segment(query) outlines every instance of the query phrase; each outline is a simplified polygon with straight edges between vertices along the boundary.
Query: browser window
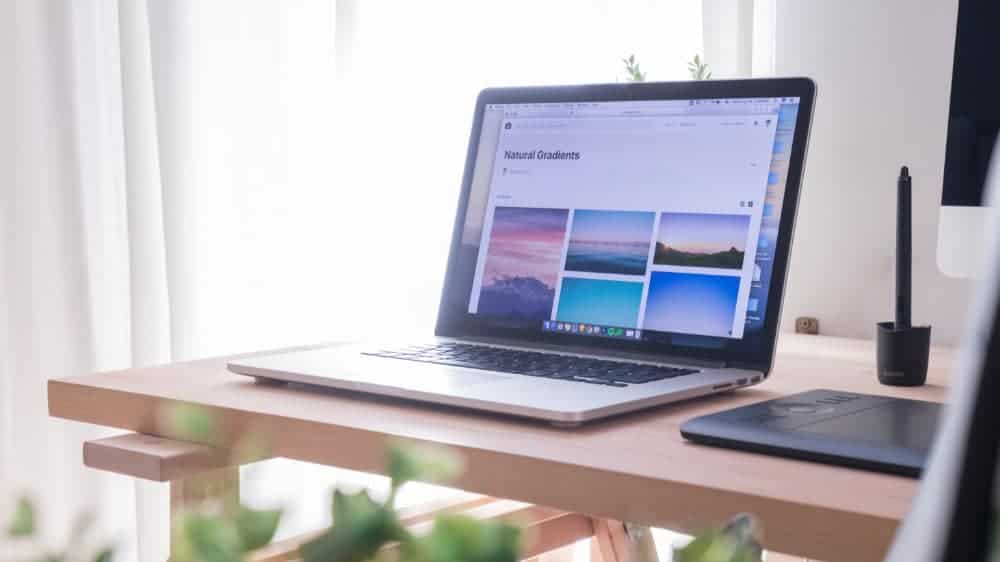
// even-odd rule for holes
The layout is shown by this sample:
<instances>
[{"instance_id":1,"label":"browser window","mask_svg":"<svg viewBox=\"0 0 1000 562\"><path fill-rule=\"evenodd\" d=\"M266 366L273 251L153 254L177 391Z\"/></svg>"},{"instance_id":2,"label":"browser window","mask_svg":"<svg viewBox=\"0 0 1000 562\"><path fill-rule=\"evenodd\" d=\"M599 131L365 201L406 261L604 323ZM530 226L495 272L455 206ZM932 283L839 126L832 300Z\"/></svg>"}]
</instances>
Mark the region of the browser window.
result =
<instances>
[{"instance_id":1,"label":"browser window","mask_svg":"<svg viewBox=\"0 0 1000 562\"><path fill-rule=\"evenodd\" d=\"M640 339L645 332L737 339L761 325L769 277L770 249L776 239L787 154L793 132L797 100L790 98L530 104L486 107L462 244L475 252L467 305L468 313L573 334Z\"/></svg>"}]
</instances>

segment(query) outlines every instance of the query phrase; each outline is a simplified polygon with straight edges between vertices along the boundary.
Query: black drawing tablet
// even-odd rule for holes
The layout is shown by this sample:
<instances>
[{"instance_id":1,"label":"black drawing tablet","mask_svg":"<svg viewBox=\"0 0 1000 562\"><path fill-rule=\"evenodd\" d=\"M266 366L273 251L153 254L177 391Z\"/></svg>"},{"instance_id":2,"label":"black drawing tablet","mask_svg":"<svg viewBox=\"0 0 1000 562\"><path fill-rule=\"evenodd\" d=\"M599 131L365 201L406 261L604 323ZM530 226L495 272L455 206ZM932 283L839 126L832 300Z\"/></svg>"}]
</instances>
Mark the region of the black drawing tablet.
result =
<instances>
[{"instance_id":1,"label":"black drawing tablet","mask_svg":"<svg viewBox=\"0 0 1000 562\"><path fill-rule=\"evenodd\" d=\"M930 402L819 389L754 404L692 419L682 424L681 433L686 439L699 443L914 477L918 477L923 469L934 436L941 410L940 404Z\"/></svg>"}]
</instances>

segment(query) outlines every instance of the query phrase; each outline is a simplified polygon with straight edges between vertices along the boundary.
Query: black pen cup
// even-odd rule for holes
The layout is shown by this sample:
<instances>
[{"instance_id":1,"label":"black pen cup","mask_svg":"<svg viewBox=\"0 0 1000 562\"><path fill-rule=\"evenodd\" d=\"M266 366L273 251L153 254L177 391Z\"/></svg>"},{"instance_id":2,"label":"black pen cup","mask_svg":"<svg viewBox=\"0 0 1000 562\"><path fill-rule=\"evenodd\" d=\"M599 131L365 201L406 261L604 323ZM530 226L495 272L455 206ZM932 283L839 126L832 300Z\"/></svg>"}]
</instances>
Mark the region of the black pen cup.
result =
<instances>
[{"instance_id":1,"label":"black pen cup","mask_svg":"<svg viewBox=\"0 0 1000 562\"><path fill-rule=\"evenodd\" d=\"M897 329L894 322L882 322L877 324L877 369L878 379L882 384L896 386L919 386L925 384L928 366L931 326L911 326Z\"/></svg>"}]
</instances>

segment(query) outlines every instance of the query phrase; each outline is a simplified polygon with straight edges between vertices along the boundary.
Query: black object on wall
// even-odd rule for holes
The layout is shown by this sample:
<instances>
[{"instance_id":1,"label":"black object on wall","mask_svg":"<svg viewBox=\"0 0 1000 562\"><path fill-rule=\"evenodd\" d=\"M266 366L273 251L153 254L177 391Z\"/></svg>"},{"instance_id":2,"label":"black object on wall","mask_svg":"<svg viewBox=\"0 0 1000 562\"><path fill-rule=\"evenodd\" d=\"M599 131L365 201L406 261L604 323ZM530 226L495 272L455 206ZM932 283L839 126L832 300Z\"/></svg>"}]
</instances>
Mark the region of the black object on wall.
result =
<instances>
[{"instance_id":1,"label":"black object on wall","mask_svg":"<svg viewBox=\"0 0 1000 562\"><path fill-rule=\"evenodd\" d=\"M942 199L942 206L978 206L983 204L984 186L991 156L1000 126L1000 72L997 65L1000 60L1000 33L996 32L1000 20L1000 2L993 0L961 0L959 4L954 57Z\"/></svg>"}]
</instances>

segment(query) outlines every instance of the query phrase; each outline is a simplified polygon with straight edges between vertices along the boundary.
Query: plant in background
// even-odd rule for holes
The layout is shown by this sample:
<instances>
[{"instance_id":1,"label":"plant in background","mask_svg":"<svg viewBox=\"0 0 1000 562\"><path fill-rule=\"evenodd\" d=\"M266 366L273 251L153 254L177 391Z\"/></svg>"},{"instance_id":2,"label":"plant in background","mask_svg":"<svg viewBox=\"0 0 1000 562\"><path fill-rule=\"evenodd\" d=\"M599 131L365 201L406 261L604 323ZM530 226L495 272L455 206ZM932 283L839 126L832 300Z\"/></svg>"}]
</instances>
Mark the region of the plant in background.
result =
<instances>
[{"instance_id":1,"label":"plant in background","mask_svg":"<svg viewBox=\"0 0 1000 562\"><path fill-rule=\"evenodd\" d=\"M707 80L711 79L712 73L709 69L709 65L701 60L699 55L695 54L692 60L688 64L688 70L692 80ZM646 73L641 71L637 60L633 53L626 58L622 58L621 60L625 67L626 75L626 80L633 82L644 82L646 79Z\"/></svg>"},{"instance_id":2,"label":"plant in background","mask_svg":"<svg viewBox=\"0 0 1000 562\"><path fill-rule=\"evenodd\" d=\"M646 74L640 70L639 65L635 58L635 54L631 54L628 58L623 58L620 60L624 63L628 80L634 82L641 82L645 81Z\"/></svg>"},{"instance_id":3,"label":"plant in background","mask_svg":"<svg viewBox=\"0 0 1000 562\"><path fill-rule=\"evenodd\" d=\"M688 64L688 69L692 80L706 80L711 79L712 73L709 69L708 64L702 62L699 55L695 54L692 60Z\"/></svg>"},{"instance_id":4,"label":"plant in background","mask_svg":"<svg viewBox=\"0 0 1000 562\"><path fill-rule=\"evenodd\" d=\"M391 484L385 501L375 500L366 490L350 493L335 489L332 498L333 525L298 549L302 562L516 562L520 559L521 533L517 526L502 522L482 521L462 515L441 515L436 518L429 533L418 537L402 525L395 504L400 489L408 482L417 480L440 484L460 473L461 460L448 449L395 443L388 448L386 465ZM172 562L242 562L249 553L270 543L281 520L282 510L256 510L242 504L235 493L205 494L211 499L189 502L173 513ZM674 551L675 562L760 562L762 552L756 538L758 526L751 516L740 515L723 528L699 535L684 547ZM177 439L223 445L215 419L204 410L180 405L166 413L166 432ZM88 555L84 551L84 538L94 518L86 515L78 520L68 545L57 554L37 548L17 562L112 562L115 550L108 546ZM6 535L15 542L32 540L36 534L36 512L29 500L19 500ZM264 448L252 437L238 439L231 462L241 464L265 457ZM204 491L217 490L218 482L203 480ZM4 547L0 562L11 562Z\"/></svg>"},{"instance_id":5,"label":"plant in background","mask_svg":"<svg viewBox=\"0 0 1000 562\"><path fill-rule=\"evenodd\" d=\"M110 562L113 555L113 547L108 545L95 549L87 549L88 535L95 520L93 514L86 513L78 517L73 524L68 542L58 551L52 551L44 547L38 537L38 517L36 508L28 498L22 497L16 503L13 516L7 526L5 535L11 545L7 546L0 539L0 562L10 562L10 551L18 553L21 559L28 562Z\"/></svg>"}]
</instances>

